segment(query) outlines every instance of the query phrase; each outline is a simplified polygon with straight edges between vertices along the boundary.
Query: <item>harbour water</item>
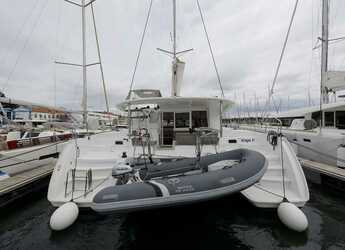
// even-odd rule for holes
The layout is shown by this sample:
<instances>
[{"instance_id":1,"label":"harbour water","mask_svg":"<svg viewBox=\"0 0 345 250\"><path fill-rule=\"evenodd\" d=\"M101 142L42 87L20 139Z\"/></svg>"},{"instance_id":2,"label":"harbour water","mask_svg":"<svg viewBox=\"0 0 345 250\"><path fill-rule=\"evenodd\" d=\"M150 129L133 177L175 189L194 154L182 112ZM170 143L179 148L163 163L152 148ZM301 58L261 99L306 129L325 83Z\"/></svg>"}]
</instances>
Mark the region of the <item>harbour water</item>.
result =
<instances>
[{"instance_id":1,"label":"harbour water","mask_svg":"<svg viewBox=\"0 0 345 250\"><path fill-rule=\"evenodd\" d=\"M335 193L315 185L310 185L311 199L303 209L307 216L310 224L307 233L296 233L287 229L280 223L275 210L261 210L254 207L238 195L228 197L220 200L183 207L162 209L130 214L102 216L83 210L74 226L62 232L52 232L49 227L49 219L54 209L46 199L44 192L34 194L0 212L0 249L142 249L266 249L345 249L345 201L341 193Z\"/></svg>"}]
</instances>

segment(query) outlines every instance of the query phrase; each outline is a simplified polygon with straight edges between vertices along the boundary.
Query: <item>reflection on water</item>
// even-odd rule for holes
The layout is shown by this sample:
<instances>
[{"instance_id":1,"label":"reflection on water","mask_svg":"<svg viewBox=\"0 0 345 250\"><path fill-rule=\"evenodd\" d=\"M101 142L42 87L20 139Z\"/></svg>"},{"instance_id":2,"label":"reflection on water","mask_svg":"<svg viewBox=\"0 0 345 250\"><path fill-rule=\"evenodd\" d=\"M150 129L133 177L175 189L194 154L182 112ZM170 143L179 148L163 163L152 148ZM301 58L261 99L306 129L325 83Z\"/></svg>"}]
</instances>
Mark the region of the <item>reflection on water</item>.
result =
<instances>
[{"instance_id":1,"label":"reflection on water","mask_svg":"<svg viewBox=\"0 0 345 250\"><path fill-rule=\"evenodd\" d=\"M77 221L72 227L62 232L52 232L49 228L49 222L50 216L54 210L46 200L44 193L37 194L0 212L0 249L142 249L248 249L279 249L283 248L304 249L345 249L345 202L340 194L333 194L317 186L310 186L311 200L302 210L307 214L310 225L308 231L304 233L296 233L289 230L281 224L275 210L268 210L258 209L254 207L238 195L215 201L190 206L148 211L129 214L101 216L91 212L82 212Z\"/></svg>"}]
</instances>

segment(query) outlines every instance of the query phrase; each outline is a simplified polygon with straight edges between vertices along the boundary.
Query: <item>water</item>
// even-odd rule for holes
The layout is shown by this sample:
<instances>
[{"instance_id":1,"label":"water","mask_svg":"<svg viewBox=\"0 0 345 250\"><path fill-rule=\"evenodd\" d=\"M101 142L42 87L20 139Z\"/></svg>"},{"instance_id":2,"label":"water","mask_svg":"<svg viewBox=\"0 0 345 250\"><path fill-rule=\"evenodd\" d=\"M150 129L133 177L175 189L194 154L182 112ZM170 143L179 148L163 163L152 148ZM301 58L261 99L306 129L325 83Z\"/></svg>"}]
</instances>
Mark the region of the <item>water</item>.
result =
<instances>
[{"instance_id":1,"label":"water","mask_svg":"<svg viewBox=\"0 0 345 250\"><path fill-rule=\"evenodd\" d=\"M127 215L114 215L102 216L89 212L82 212L77 221L72 227L62 232L52 232L49 227L50 216L54 210L46 200L44 192L32 195L27 199L4 210L0 211L0 249L134 249L206 249L210 250L229 249L345 249L345 201L340 193L332 193L318 186L310 186L311 200L303 209L307 216L310 224L308 231L304 233L296 233L287 229L280 223L275 210L263 210L255 208L238 195L228 197L220 200L189 206L134 213Z\"/></svg>"}]
</instances>

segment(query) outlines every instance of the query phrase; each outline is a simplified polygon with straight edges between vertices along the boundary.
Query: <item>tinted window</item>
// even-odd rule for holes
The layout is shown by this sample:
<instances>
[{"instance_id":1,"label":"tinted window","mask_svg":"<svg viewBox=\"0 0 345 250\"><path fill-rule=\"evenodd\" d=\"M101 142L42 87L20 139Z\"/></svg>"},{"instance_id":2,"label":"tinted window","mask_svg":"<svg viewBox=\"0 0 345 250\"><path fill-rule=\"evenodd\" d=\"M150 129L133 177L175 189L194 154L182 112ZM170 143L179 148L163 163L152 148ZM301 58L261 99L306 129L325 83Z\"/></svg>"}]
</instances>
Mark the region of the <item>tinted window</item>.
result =
<instances>
[{"instance_id":1,"label":"tinted window","mask_svg":"<svg viewBox=\"0 0 345 250\"><path fill-rule=\"evenodd\" d=\"M192 111L192 127L195 128L204 127L208 127L207 112L205 111Z\"/></svg>"},{"instance_id":2,"label":"tinted window","mask_svg":"<svg viewBox=\"0 0 345 250\"><path fill-rule=\"evenodd\" d=\"M174 113L172 112L164 112L163 115L163 126L166 127L174 127Z\"/></svg>"},{"instance_id":3,"label":"tinted window","mask_svg":"<svg viewBox=\"0 0 345 250\"><path fill-rule=\"evenodd\" d=\"M189 128L190 122L190 116L189 112L185 112L187 113L176 113L175 116L175 124L176 128Z\"/></svg>"},{"instance_id":4,"label":"tinted window","mask_svg":"<svg viewBox=\"0 0 345 250\"><path fill-rule=\"evenodd\" d=\"M340 129L345 129L345 111L336 111L336 127Z\"/></svg>"},{"instance_id":5,"label":"tinted window","mask_svg":"<svg viewBox=\"0 0 345 250\"><path fill-rule=\"evenodd\" d=\"M325 126L328 127L333 127L334 125L334 112L326 112L324 113L325 117Z\"/></svg>"}]
</instances>

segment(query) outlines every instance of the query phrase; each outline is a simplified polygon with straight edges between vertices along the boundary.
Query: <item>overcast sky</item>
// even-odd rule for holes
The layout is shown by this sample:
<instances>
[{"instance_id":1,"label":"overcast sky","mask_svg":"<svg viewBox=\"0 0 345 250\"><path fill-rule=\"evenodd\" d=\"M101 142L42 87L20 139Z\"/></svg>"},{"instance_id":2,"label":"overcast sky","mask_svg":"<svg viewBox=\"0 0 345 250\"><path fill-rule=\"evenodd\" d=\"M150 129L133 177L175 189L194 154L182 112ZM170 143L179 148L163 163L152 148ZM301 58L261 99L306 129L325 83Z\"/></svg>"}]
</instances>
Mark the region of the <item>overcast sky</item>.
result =
<instances>
[{"instance_id":1,"label":"overcast sky","mask_svg":"<svg viewBox=\"0 0 345 250\"><path fill-rule=\"evenodd\" d=\"M61 106L71 109L80 109L82 90L81 72L80 68L53 64L55 60L81 64L81 13L80 9L61 0L2 0L0 11L0 88L10 97L44 104ZM271 84L295 1L291 0L200 0L225 92L226 97L242 103L244 98L247 104L254 106L254 95L263 102L267 95L267 87ZM131 78L149 4L149 0L96 0L95 11L105 75L111 106L115 105L124 99L129 89ZM275 99L287 108L287 100L290 99L290 106L307 104L308 90L315 103L319 97L319 50L312 50L320 33L320 0L302 0L299 5L285 56L275 91ZM177 0L177 16L178 49L183 50L194 47L194 51L183 56L186 66L182 95L187 96L216 96L220 94L215 73L195 0ZM172 1L164 0L154 0L151 16L135 81L135 88L158 88L166 96L170 94L171 64L170 58L156 50L156 48L171 49L172 45L170 35L172 28ZM105 109L98 66L88 69L89 109ZM345 0L332 0L330 19L330 38L345 36ZM343 41L330 46L329 68L338 70L345 69L345 45ZM88 11L87 43L89 64L97 61L90 11Z\"/></svg>"}]
</instances>

